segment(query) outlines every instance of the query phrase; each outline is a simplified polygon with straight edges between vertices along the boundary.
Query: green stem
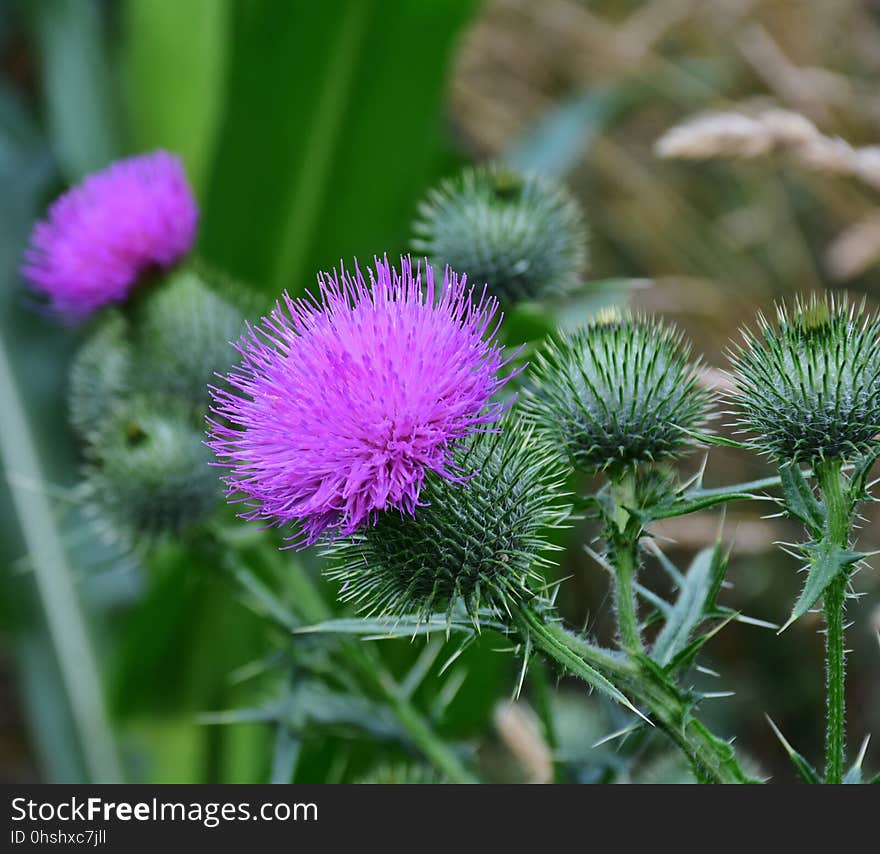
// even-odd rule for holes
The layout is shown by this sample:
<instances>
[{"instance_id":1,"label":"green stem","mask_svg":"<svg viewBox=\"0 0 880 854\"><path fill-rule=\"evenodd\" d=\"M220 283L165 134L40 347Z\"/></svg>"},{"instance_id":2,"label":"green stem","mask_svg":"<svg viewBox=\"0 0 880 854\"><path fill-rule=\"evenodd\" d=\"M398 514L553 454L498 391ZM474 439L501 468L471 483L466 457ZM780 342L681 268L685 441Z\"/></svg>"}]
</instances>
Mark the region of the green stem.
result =
<instances>
[{"instance_id":1,"label":"green stem","mask_svg":"<svg viewBox=\"0 0 880 854\"><path fill-rule=\"evenodd\" d=\"M385 701L422 754L452 783L474 783L478 780L467 769L458 757L435 732L423 716L402 692L391 674L384 666L374 652L356 641L347 638L341 640L345 658L359 677ZM330 618L332 614L308 574L300 565L285 565L285 576L294 591L300 618L307 623L318 623ZM215 529L214 533L221 541L222 562L239 585L252 595L257 594L266 602L275 600L274 596L246 565L235 558L236 551L223 544L223 534ZM278 602L275 607L266 609L268 615L285 631L290 631L290 619L278 614Z\"/></svg>"},{"instance_id":2,"label":"green stem","mask_svg":"<svg viewBox=\"0 0 880 854\"><path fill-rule=\"evenodd\" d=\"M563 667L593 685L589 675L594 671L599 672L649 711L651 720L685 753L699 782L720 784L752 782L741 769L730 745L712 734L704 725L690 714L688 701L658 668L651 666L646 660L628 659L593 646L534 608L526 605L513 615L520 628L542 652Z\"/></svg>"},{"instance_id":3,"label":"green stem","mask_svg":"<svg viewBox=\"0 0 880 854\"><path fill-rule=\"evenodd\" d=\"M843 574L829 584L824 597L824 612L826 624L826 670L827 702L826 759L826 784L840 784L843 780L845 756L845 655L843 622L844 616L844 605L847 580Z\"/></svg>"},{"instance_id":4,"label":"green stem","mask_svg":"<svg viewBox=\"0 0 880 854\"><path fill-rule=\"evenodd\" d=\"M615 504L615 518L608 526L606 538L611 550L610 556L614 571L614 597L620 643L621 647L629 653L640 653L644 651L637 613L637 603L634 586L639 567L638 542L642 527L625 508L635 506L635 471L629 468L612 483L611 496Z\"/></svg>"},{"instance_id":5,"label":"green stem","mask_svg":"<svg viewBox=\"0 0 880 854\"><path fill-rule=\"evenodd\" d=\"M823 610L826 624L826 684L827 706L826 749L826 784L840 784L843 780L845 760L845 657L844 614L848 573L842 571L825 589ZM842 475L840 462L826 462L815 467L818 483L827 508L826 536L834 544L842 548L849 548L851 532L851 500Z\"/></svg>"},{"instance_id":6,"label":"green stem","mask_svg":"<svg viewBox=\"0 0 880 854\"><path fill-rule=\"evenodd\" d=\"M634 582L638 567L638 544L633 542L622 542L615 548L613 565L615 570L614 581L614 596L620 642L623 649L632 654L644 651L637 615Z\"/></svg>"}]
</instances>

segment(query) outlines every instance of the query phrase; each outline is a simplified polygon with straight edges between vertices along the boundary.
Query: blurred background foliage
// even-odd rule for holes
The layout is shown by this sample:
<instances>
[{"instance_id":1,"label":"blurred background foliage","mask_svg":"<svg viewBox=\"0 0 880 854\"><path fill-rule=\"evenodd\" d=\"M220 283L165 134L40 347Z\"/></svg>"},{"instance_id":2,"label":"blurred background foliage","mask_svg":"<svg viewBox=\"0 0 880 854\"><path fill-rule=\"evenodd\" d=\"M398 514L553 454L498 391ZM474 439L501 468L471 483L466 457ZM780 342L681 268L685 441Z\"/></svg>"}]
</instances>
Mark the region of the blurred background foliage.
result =
<instances>
[{"instance_id":1,"label":"blurred background foliage","mask_svg":"<svg viewBox=\"0 0 880 854\"><path fill-rule=\"evenodd\" d=\"M874 299L880 246L857 246L857 264L831 264L829 250L848 229L877 218L877 190L846 177L800 168L780 157L689 163L656 159L652 145L665 129L697 111L772 103L802 113L827 133L864 146L880 137L880 6L873 0L594 0L325 0L319 4L280 0L0 0L0 386L0 537L2 645L0 656L0 776L9 780L263 781L285 746L252 714L205 714L258 707L279 690L260 679L258 663L279 655L277 639L230 591L203 550L186 541L132 554L102 542L76 504L77 448L65 425L65 375L82 329L60 327L34 309L16 271L31 224L58 190L117 156L161 146L181 152L202 207L198 254L248 286L267 305L285 288L298 293L339 260L407 249L415 206L429 184L469 160L496 159L563 178L582 201L591 227L592 278L606 282L553 318L571 325L605 300L624 298L617 280L629 280L628 299L683 325L710 366L724 367L724 346L738 324L794 291L842 287ZM822 667L818 620L803 620L781 635L733 624L710 645L708 662L737 696L717 701L706 712L765 771L787 780L792 774L763 717L768 712L800 750L815 759L821 743ZM413 696L447 737L472 744L489 779L538 779L546 772L527 705L495 705L514 685L516 663L488 637L457 660L453 680L434 681L444 656L402 640L377 645L390 670L412 680ZM773 543L798 537L787 521L760 522L751 508L732 508L723 533L734 546L728 604L775 622L786 614L800 584L795 565ZM314 691L309 709L334 721L303 745L295 778L301 782L367 779L374 767L407 759L392 737L378 746L363 734L382 725L375 709L348 709L352 727L330 714L330 699ZM591 746L619 723L618 713L564 684L555 708L560 754L573 780L610 779L642 744ZM853 743L880 724L877 574L865 572L855 582L867 595L851 608L850 731ZM565 555L560 604L570 622L607 634L605 577L577 546ZM709 513L657 526L681 564L716 535L718 515ZM713 450L708 485L764 475L760 460ZM508 338L539 338L551 320L524 309L509 320ZM640 766L643 779L672 779L683 774L661 754ZM286 597L289 552L263 574ZM862 550L878 548L872 512L862 534ZM543 696L537 679L526 699L537 708ZM572 533L572 544L592 535L585 527ZM317 559L306 557L304 570L316 575Z\"/></svg>"}]
</instances>

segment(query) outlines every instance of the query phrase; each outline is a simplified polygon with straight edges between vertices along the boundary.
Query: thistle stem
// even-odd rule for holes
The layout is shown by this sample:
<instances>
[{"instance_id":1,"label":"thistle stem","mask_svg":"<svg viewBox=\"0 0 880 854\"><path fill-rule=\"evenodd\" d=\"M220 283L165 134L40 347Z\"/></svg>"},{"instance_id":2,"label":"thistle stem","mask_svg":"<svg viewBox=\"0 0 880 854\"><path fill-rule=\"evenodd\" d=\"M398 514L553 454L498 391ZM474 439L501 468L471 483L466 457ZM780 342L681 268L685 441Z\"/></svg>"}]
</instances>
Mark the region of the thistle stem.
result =
<instances>
[{"instance_id":1,"label":"thistle stem","mask_svg":"<svg viewBox=\"0 0 880 854\"><path fill-rule=\"evenodd\" d=\"M649 711L652 720L686 755L699 782L718 784L754 782L740 768L731 745L713 735L703 724L691 715L687 700L659 669L635 658L629 658L598 648L566 629L546 614L529 605L523 605L513 613L513 617L520 630L542 652L558 664L591 684L590 673L597 671Z\"/></svg>"},{"instance_id":2,"label":"thistle stem","mask_svg":"<svg viewBox=\"0 0 880 854\"><path fill-rule=\"evenodd\" d=\"M847 580L844 574L830 583L824 595L824 612L826 624L826 677L827 699L826 764L826 783L839 785L842 781L845 757L845 657L843 624L845 592Z\"/></svg>"},{"instance_id":3,"label":"thistle stem","mask_svg":"<svg viewBox=\"0 0 880 854\"><path fill-rule=\"evenodd\" d=\"M634 583L639 567L638 541L642 526L634 523L627 508L633 506L635 501L635 470L629 469L613 482L611 497L615 504L615 518L606 531L606 539L611 548L611 562L614 568L614 598L620 644L623 649L630 653L639 653L644 651L638 619Z\"/></svg>"},{"instance_id":4,"label":"thistle stem","mask_svg":"<svg viewBox=\"0 0 880 854\"><path fill-rule=\"evenodd\" d=\"M826 731L826 784L840 784L843 778L845 759L845 658L844 615L848 575L844 569L825 589L823 609L826 626L825 649L826 661L827 726ZM833 544L843 548L849 548L851 532L851 500L843 480L840 462L829 461L818 465L814 468L827 510L827 537Z\"/></svg>"},{"instance_id":5,"label":"thistle stem","mask_svg":"<svg viewBox=\"0 0 880 854\"><path fill-rule=\"evenodd\" d=\"M615 570L614 581L614 595L620 641L622 648L631 653L635 653L644 651L636 610L636 599L633 585L638 567L638 543L624 542L615 548L613 565Z\"/></svg>"}]
</instances>

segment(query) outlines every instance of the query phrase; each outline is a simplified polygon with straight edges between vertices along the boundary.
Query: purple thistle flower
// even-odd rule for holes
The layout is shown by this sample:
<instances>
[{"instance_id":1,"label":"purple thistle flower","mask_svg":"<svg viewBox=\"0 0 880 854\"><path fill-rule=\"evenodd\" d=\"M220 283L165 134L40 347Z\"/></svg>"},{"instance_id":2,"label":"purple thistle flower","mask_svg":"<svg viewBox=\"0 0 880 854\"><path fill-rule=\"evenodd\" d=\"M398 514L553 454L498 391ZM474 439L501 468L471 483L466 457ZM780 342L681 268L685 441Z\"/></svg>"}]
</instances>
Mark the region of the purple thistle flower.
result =
<instances>
[{"instance_id":1,"label":"purple thistle flower","mask_svg":"<svg viewBox=\"0 0 880 854\"><path fill-rule=\"evenodd\" d=\"M79 184L62 195L50 206L47 218L34 226L21 273L31 282L34 289L47 295L56 311L72 319L87 315L103 305L125 300L141 275L152 267L167 268L188 252L194 240L198 218L198 209L179 158L165 151L157 151L114 162L106 169L88 176Z\"/></svg>"},{"instance_id":2,"label":"purple thistle flower","mask_svg":"<svg viewBox=\"0 0 880 854\"><path fill-rule=\"evenodd\" d=\"M295 300L287 296L257 328L250 328L237 347L244 360L226 377L232 389L212 388L214 415L208 444L231 471L227 478L228 494L252 507L241 517L277 525L296 523L295 548L313 544L324 535L349 535L364 523L375 524L378 512L390 508L413 515L427 471L461 482L470 474L456 469L451 454L451 445L497 420L507 406L489 399L510 377L498 373L509 362L495 338L500 320L495 299L466 286L466 279L446 270L441 293L437 294L431 266L414 271L409 257L403 257L399 274L387 261L376 261L367 283L360 271L318 276L319 295Z\"/></svg>"}]
</instances>

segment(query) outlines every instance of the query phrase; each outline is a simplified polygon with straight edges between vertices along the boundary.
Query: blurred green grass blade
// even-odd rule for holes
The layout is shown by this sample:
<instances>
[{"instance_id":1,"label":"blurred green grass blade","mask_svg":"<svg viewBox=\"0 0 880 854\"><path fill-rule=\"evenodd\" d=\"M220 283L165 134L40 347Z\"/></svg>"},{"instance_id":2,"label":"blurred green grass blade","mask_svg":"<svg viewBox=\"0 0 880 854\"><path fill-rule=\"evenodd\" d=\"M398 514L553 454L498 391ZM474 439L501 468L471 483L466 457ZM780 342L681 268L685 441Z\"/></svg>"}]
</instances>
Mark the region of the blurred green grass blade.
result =
<instances>
[{"instance_id":1,"label":"blurred green grass blade","mask_svg":"<svg viewBox=\"0 0 880 854\"><path fill-rule=\"evenodd\" d=\"M93 780L102 782L120 779L118 760L103 706L102 690L61 533L51 505L44 472L62 462L64 442L57 436L57 396L71 337L46 328L45 323L20 308L21 292L17 272L23 244L46 184L53 176L45 143L16 99L6 89L0 89L0 179L8 203L0 207L0 454L0 504L5 512L0 517L2 552L9 611L16 615L14 647L19 654L18 664L30 709L41 708L29 720L42 756L53 754L43 766L50 778L82 781L78 771L81 754ZM11 560L24 548L31 571L25 579L11 577ZM43 627L30 613L32 599L38 599L48 626L48 636L40 633ZM78 744L70 744L69 705ZM51 429L53 438L38 442L43 427Z\"/></svg>"},{"instance_id":2,"label":"blurred green grass blade","mask_svg":"<svg viewBox=\"0 0 880 854\"><path fill-rule=\"evenodd\" d=\"M0 400L4 401L0 414L0 461L10 486L13 502L32 565L36 583L43 606L91 778L96 782L107 783L121 781L121 771L103 701L101 681L88 637L85 620L50 503L44 490L22 487L22 482L41 486L44 480L2 338L0 338Z\"/></svg>"},{"instance_id":3,"label":"blurred green grass blade","mask_svg":"<svg viewBox=\"0 0 880 854\"><path fill-rule=\"evenodd\" d=\"M293 4L279 0L253 0L235 4L231 31L235 34L228 65L226 104L204 210L200 249L207 258L240 278L258 283L274 292L286 287L297 292L312 282L316 270L358 253L364 256L405 248L414 201L431 177L442 150L437 131L446 70L454 36L473 11L473 0L397 0L393 3L370 0L328 0L320 4Z\"/></svg>"},{"instance_id":4,"label":"blurred green grass blade","mask_svg":"<svg viewBox=\"0 0 880 854\"><path fill-rule=\"evenodd\" d=\"M22 4L34 30L41 60L46 114L53 149L67 182L75 182L86 173L103 167L120 153L118 117L111 73L105 52L105 37L100 6L95 0L42 0L38 3Z\"/></svg>"},{"instance_id":5,"label":"blurred green grass blade","mask_svg":"<svg viewBox=\"0 0 880 854\"><path fill-rule=\"evenodd\" d=\"M232 8L230 0L126 0L122 10L125 41L121 54L132 149L136 151L165 148L181 155L197 195L203 191L214 150L218 125L222 116L227 58L231 36L229 25Z\"/></svg>"}]
</instances>

